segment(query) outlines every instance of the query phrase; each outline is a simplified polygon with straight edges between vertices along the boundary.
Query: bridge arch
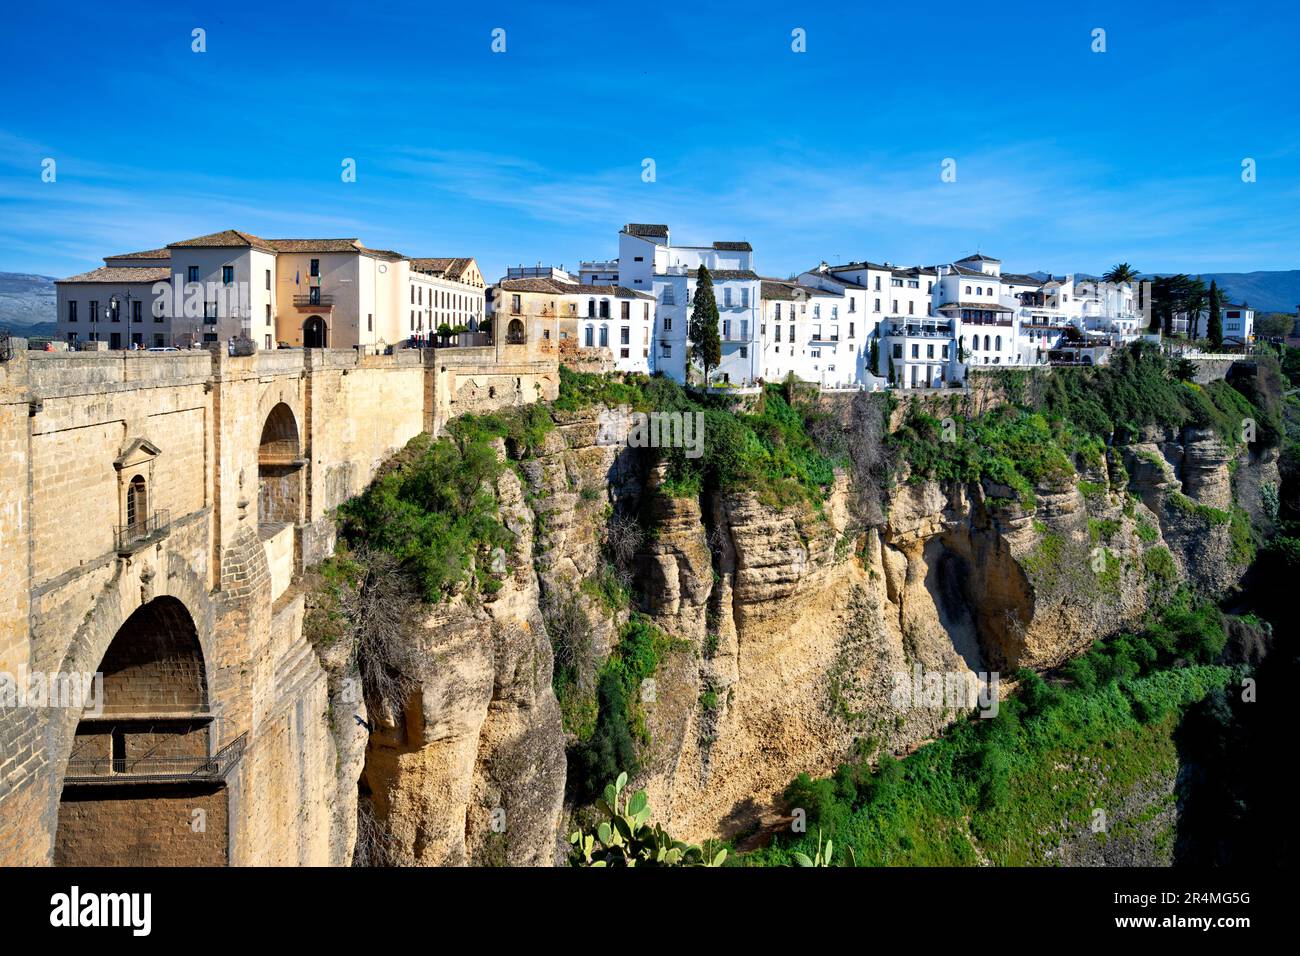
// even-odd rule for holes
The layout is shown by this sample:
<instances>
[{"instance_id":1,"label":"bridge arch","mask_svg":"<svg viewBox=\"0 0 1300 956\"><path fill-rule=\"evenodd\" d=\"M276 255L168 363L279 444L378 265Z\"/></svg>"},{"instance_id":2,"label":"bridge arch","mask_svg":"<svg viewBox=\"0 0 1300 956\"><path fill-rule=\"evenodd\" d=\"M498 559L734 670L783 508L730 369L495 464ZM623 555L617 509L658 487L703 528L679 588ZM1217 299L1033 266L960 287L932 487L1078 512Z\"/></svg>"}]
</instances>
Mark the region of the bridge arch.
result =
<instances>
[{"instance_id":1,"label":"bridge arch","mask_svg":"<svg viewBox=\"0 0 1300 956\"><path fill-rule=\"evenodd\" d=\"M302 520L302 466L304 462L297 420L293 411L287 403L280 401L266 415L259 440L258 453L258 524L296 524Z\"/></svg>"},{"instance_id":2,"label":"bridge arch","mask_svg":"<svg viewBox=\"0 0 1300 956\"><path fill-rule=\"evenodd\" d=\"M185 603L171 595L162 595L140 604L117 627L95 668L94 688L86 690L63 770L54 853L55 865L216 865L228 862L228 803L223 776L227 767L215 758L209 680L199 628Z\"/></svg>"}]
</instances>

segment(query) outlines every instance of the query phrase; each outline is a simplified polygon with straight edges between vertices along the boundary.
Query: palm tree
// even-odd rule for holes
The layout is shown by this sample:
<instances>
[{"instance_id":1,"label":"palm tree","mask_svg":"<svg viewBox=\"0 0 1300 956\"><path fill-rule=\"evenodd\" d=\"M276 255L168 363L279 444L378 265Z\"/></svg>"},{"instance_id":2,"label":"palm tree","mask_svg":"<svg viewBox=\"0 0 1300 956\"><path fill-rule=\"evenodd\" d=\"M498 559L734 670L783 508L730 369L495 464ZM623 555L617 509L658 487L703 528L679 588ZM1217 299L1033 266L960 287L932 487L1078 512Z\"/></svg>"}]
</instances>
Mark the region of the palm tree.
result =
<instances>
[{"instance_id":1,"label":"palm tree","mask_svg":"<svg viewBox=\"0 0 1300 956\"><path fill-rule=\"evenodd\" d=\"M1122 262L1109 269L1102 277L1104 281L1117 285L1136 282L1141 274L1127 262Z\"/></svg>"}]
</instances>

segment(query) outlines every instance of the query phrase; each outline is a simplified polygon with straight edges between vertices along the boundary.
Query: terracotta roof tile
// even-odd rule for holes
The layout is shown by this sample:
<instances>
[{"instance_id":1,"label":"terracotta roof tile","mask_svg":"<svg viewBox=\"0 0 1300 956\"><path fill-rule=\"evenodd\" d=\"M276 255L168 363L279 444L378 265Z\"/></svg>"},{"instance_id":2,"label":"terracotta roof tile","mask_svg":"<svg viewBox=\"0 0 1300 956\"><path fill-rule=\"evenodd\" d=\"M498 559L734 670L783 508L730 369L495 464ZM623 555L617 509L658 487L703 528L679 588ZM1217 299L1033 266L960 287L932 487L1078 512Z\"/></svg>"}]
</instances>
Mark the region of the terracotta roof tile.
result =
<instances>
[{"instance_id":1,"label":"terracotta roof tile","mask_svg":"<svg viewBox=\"0 0 1300 956\"><path fill-rule=\"evenodd\" d=\"M56 283L128 283L132 282L149 283L170 280L170 267L102 267L87 272L56 281Z\"/></svg>"}]
</instances>

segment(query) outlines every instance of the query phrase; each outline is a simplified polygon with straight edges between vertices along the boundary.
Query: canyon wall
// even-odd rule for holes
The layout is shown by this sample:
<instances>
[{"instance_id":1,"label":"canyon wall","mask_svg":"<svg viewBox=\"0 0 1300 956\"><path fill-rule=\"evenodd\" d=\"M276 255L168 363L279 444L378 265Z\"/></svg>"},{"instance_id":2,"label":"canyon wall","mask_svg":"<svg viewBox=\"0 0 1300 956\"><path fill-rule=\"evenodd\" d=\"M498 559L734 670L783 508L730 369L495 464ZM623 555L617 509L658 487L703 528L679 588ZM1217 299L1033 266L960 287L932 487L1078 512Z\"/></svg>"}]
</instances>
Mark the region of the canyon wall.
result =
<instances>
[{"instance_id":1,"label":"canyon wall","mask_svg":"<svg viewBox=\"0 0 1300 956\"><path fill-rule=\"evenodd\" d=\"M647 788L655 814L679 839L739 838L780 821L780 793L798 773L825 774L852 754L906 753L970 708L947 698L936 706L899 706L894 675L999 673L1004 694L1019 667L1054 668L1118 629L1137 624L1155 600L1183 579L1220 593L1235 584L1245 568L1233 545L1231 482L1265 480L1276 462L1235 456L1215 435L1193 429L1147 434L1061 486L1036 488L1031 506L993 482L947 483L910 479L905 464L891 486L883 484L881 410L868 395L839 408L842 425L868 464L838 476L827 501L782 506L752 491L673 498L644 451L599 442L600 410L556 414L557 426L534 454L517 455L500 488L519 542L505 590L474 613L454 604L430 614L431 655L452 669L427 681L398 741L387 728L372 738L365 776L407 859L425 862L550 862L560 857L567 821L561 807L566 739L549 685L548 610L570 600L580 609L593 639L587 677L613 649L630 614L640 610L672 640L638 703L649 735L633 785ZM588 586L611 561L610 537L634 518L645 531L629 564L632 603L613 607ZM504 809L506 819L526 819L493 847L492 813ZM512 797L502 765L527 766Z\"/></svg>"}]
</instances>

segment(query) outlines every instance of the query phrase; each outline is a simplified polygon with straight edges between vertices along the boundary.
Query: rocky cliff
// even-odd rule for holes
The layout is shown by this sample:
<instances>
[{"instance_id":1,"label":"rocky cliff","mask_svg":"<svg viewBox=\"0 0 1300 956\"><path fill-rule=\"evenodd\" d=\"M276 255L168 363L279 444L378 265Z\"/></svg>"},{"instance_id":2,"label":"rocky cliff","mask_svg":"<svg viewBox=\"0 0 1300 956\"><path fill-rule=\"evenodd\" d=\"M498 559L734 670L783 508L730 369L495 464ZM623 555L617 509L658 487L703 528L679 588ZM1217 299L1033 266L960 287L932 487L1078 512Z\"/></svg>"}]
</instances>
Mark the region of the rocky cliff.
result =
<instances>
[{"instance_id":1,"label":"rocky cliff","mask_svg":"<svg viewBox=\"0 0 1300 956\"><path fill-rule=\"evenodd\" d=\"M904 462L882 488L878 461L860 451L880 444L880 410L866 400L838 410L859 466L839 474L825 501L778 505L752 490L673 496L648 451L600 443L598 411L555 413L556 425L537 449L498 448L511 465L497 483L504 517L516 538L503 588L481 603L459 598L421 611L419 685L403 712L375 715L361 783L362 805L377 820L390 862L429 864L549 864L559 860L565 823L565 752L582 738L581 702L562 711L552 686L557 665L573 672L573 697L594 694L595 676L632 613L642 613L673 640L636 703L644 722L637 785L647 787L657 817L681 838L740 837L778 818L781 790L799 773L826 774L851 753L908 752L969 708L970 700L898 701L898 675L967 678L997 671L1004 692L1017 668L1052 668L1142 616L1155 598L1184 578L1220 592L1238 581L1246 560L1235 534L1233 484L1246 468L1266 477L1274 461L1250 461L1205 431L1149 432L1063 483L1035 488L1031 501L988 480L962 483L913 480Z\"/></svg>"}]
</instances>

